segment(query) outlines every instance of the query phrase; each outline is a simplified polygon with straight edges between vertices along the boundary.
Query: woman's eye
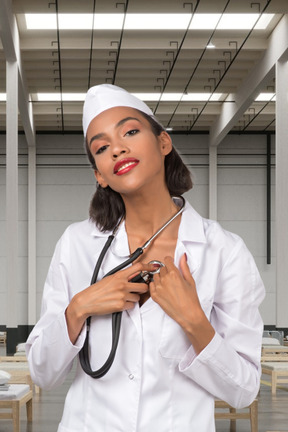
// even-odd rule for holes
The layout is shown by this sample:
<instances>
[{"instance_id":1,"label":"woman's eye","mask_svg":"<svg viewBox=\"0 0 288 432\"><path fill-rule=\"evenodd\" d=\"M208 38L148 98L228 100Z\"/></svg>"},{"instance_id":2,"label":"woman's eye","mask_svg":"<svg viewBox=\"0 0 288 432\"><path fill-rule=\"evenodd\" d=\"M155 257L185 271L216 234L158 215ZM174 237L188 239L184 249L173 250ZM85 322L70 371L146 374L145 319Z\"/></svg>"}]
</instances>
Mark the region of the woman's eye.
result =
<instances>
[{"instance_id":1,"label":"woman's eye","mask_svg":"<svg viewBox=\"0 0 288 432\"><path fill-rule=\"evenodd\" d=\"M131 129L133 130L128 130L130 131L126 132L125 136L129 136L137 134L139 131L138 129Z\"/></svg>"},{"instance_id":2,"label":"woman's eye","mask_svg":"<svg viewBox=\"0 0 288 432\"><path fill-rule=\"evenodd\" d=\"M108 146L107 145L103 145L105 146L102 146L97 150L95 154L98 155L104 152Z\"/></svg>"}]
</instances>

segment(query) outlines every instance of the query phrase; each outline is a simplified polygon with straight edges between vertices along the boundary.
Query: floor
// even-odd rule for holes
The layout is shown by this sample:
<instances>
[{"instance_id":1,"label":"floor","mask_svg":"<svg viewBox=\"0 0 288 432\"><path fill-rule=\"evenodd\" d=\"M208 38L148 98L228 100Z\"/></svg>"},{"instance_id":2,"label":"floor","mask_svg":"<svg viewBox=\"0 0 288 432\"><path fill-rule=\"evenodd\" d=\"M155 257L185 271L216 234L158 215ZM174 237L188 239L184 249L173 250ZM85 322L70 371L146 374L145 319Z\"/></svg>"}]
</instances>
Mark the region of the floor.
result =
<instances>
[{"instance_id":1,"label":"floor","mask_svg":"<svg viewBox=\"0 0 288 432\"><path fill-rule=\"evenodd\" d=\"M65 395L72 379L71 373L64 385L56 390L50 392L42 391L40 395L36 394L33 398L33 422L29 424L26 420L26 413L23 407L21 411L21 432L57 432L57 427L61 417ZM276 396L272 396L270 384L268 376L263 376L263 380L258 398L259 404L259 428L258 432L265 432L270 431L277 432L288 431L288 385L278 388ZM216 420L216 426L217 432L229 432L229 420ZM250 427L249 420L237 420L237 432L246 432L250 431ZM12 422L7 420L0 420L0 432L13 432ZM0 346L0 355L5 355L4 348ZM208 431L196 431L199 432L210 432Z\"/></svg>"}]
</instances>

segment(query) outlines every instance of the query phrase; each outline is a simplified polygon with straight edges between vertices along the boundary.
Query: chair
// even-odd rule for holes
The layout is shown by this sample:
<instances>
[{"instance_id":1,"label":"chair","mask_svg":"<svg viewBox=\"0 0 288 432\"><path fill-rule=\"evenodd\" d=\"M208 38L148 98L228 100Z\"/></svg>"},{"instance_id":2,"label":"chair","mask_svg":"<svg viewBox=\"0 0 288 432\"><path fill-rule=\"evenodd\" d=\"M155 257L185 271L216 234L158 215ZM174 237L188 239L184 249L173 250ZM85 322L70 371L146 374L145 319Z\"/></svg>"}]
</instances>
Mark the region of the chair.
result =
<instances>
[{"instance_id":1,"label":"chair","mask_svg":"<svg viewBox=\"0 0 288 432\"><path fill-rule=\"evenodd\" d=\"M230 419L230 432L236 432L236 420L241 419L249 419L250 421L251 432L258 432L258 401L256 398L252 403L252 404L240 411L234 408L227 403L221 400L215 400L215 410L220 409L228 409L228 412L215 412L215 419Z\"/></svg>"},{"instance_id":2,"label":"chair","mask_svg":"<svg viewBox=\"0 0 288 432\"><path fill-rule=\"evenodd\" d=\"M271 375L271 388L272 396L276 394L277 385L280 384L288 384L288 362L286 361L266 361L262 363L262 373L264 374Z\"/></svg>"}]
</instances>

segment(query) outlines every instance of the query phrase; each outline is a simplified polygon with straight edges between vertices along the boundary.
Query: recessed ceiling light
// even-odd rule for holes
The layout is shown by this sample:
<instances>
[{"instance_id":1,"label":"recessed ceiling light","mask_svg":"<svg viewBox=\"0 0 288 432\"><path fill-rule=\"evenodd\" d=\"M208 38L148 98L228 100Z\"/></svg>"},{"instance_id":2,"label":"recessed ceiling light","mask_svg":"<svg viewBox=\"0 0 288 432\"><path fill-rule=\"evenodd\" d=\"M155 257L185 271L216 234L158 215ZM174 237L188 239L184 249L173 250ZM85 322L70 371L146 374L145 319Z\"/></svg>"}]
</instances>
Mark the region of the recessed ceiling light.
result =
<instances>
[{"instance_id":1,"label":"recessed ceiling light","mask_svg":"<svg viewBox=\"0 0 288 432\"><path fill-rule=\"evenodd\" d=\"M198 102L205 101L219 101L222 95L221 93L213 93L211 96L211 93L190 93L183 95L182 101L200 101Z\"/></svg>"},{"instance_id":2,"label":"recessed ceiling light","mask_svg":"<svg viewBox=\"0 0 288 432\"><path fill-rule=\"evenodd\" d=\"M57 24L56 15L54 14L25 14L25 16L26 26L28 30L36 30L34 29L40 30L44 30L49 29L54 30L57 28Z\"/></svg>"},{"instance_id":3,"label":"recessed ceiling light","mask_svg":"<svg viewBox=\"0 0 288 432\"><path fill-rule=\"evenodd\" d=\"M227 30L231 29L236 30L247 30L252 29L261 14L223 14L217 26L217 29ZM259 19L254 29L265 29L271 20L274 15L272 14L266 14L264 19Z\"/></svg>"},{"instance_id":4,"label":"recessed ceiling light","mask_svg":"<svg viewBox=\"0 0 288 432\"><path fill-rule=\"evenodd\" d=\"M165 94L165 92L162 96L161 101L181 101L185 102L194 101L198 102L197 101L201 102L210 100L211 101L219 101L222 95L221 93L213 93L211 96L211 93L184 93L186 94L178 93L169 93Z\"/></svg>"},{"instance_id":5,"label":"recessed ceiling light","mask_svg":"<svg viewBox=\"0 0 288 432\"><path fill-rule=\"evenodd\" d=\"M91 14L59 14L59 27L63 30L67 30L71 29L71 28L75 30L88 29L88 30L92 28L93 20L93 15Z\"/></svg>"},{"instance_id":6,"label":"recessed ceiling light","mask_svg":"<svg viewBox=\"0 0 288 432\"><path fill-rule=\"evenodd\" d=\"M221 16L221 14L194 14L190 27L190 29L197 30L208 30L215 29L219 20Z\"/></svg>"},{"instance_id":7,"label":"recessed ceiling light","mask_svg":"<svg viewBox=\"0 0 288 432\"><path fill-rule=\"evenodd\" d=\"M255 100L256 102L260 101L258 102L263 102L274 101L276 100L276 96L275 93L260 93L256 99Z\"/></svg>"},{"instance_id":8,"label":"recessed ceiling light","mask_svg":"<svg viewBox=\"0 0 288 432\"><path fill-rule=\"evenodd\" d=\"M213 93L211 96L211 93L188 93L183 95L183 93L162 93L161 101L173 102L184 101L184 102L191 101L220 101L222 94L220 93ZM61 93L38 93L34 95L34 96L32 101L56 102L61 101ZM62 101L67 102L71 101L76 102L78 101L83 102L85 99L86 93L62 93ZM152 101L156 101L156 102L160 100L161 93L132 93L137 97L142 100L146 102ZM276 101L276 97L275 93L260 93L255 101L267 102L268 101ZM6 99L6 93L0 93L0 101L5 103Z\"/></svg>"},{"instance_id":9,"label":"recessed ceiling light","mask_svg":"<svg viewBox=\"0 0 288 432\"><path fill-rule=\"evenodd\" d=\"M37 93L36 97L38 101L47 101L45 102L52 101L61 101L61 94L59 93ZM71 101L75 102L78 101L84 101L86 94L87 93L62 93L62 101L66 102Z\"/></svg>"},{"instance_id":10,"label":"recessed ceiling light","mask_svg":"<svg viewBox=\"0 0 288 432\"><path fill-rule=\"evenodd\" d=\"M127 14L125 21L125 30L153 30L151 29L160 30L167 30L165 29L173 30L177 30L186 29L188 25L191 15L189 14Z\"/></svg>"},{"instance_id":11,"label":"recessed ceiling light","mask_svg":"<svg viewBox=\"0 0 288 432\"><path fill-rule=\"evenodd\" d=\"M183 93L163 93L161 97L161 101L165 102L166 101L171 102L175 101L176 102L180 101L182 96L183 96Z\"/></svg>"},{"instance_id":12,"label":"recessed ceiling light","mask_svg":"<svg viewBox=\"0 0 288 432\"><path fill-rule=\"evenodd\" d=\"M211 93L188 93L183 95L183 93L163 93L161 98L161 102L177 102L181 101L185 102L190 101L217 101L221 98L222 94L220 93L213 93L211 96ZM37 101L61 101L61 93L39 93L35 96ZM132 93L137 97L142 100L146 102L152 101L156 101L156 102L160 100L161 93ZM66 102L69 101L84 101L86 93L62 93L62 101Z\"/></svg>"},{"instance_id":13,"label":"recessed ceiling light","mask_svg":"<svg viewBox=\"0 0 288 432\"><path fill-rule=\"evenodd\" d=\"M159 101L161 94L162 93L133 93L134 96L144 101Z\"/></svg>"}]
</instances>

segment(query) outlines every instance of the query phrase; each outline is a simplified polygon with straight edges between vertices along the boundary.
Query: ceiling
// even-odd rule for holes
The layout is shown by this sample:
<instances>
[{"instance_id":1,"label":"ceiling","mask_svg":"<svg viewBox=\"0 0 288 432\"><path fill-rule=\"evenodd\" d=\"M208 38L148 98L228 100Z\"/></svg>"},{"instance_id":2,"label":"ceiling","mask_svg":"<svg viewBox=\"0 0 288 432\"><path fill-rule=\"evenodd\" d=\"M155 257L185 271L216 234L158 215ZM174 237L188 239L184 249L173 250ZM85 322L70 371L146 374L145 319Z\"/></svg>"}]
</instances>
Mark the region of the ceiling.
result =
<instances>
[{"instance_id":1,"label":"ceiling","mask_svg":"<svg viewBox=\"0 0 288 432\"><path fill-rule=\"evenodd\" d=\"M21 56L26 88L29 94L29 103L33 109L35 132L82 132L81 117L83 102L72 101L66 102L63 96L67 93L85 93L90 86L102 83L111 83L121 86L134 93L181 93L208 93L213 95L206 101L146 101L165 127L173 128L173 131L190 132L208 131L217 120L225 104L233 105L254 72L254 77L269 45L270 38L284 15L288 13L288 0L277 0L252 2L244 0L204 0L189 2L174 0L129 0L121 2L110 0L60 0L53 2L42 0L12 0L12 10L16 17L19 32ZM27 30L24 13L60 14L65 13L125 13L153 13L188 14L223 13L259 13L275 14L267 28L263 30L250 29L242 30L128 30L124 29L114 30ZM246 105L228 128L235 131L275 131L275 101L257 102L246 97ZM5 40L8 36L2 28L0 51L0 93L6 93L6 61ZM275 72L264 80L259 79L257 92L275 93ZM60 93L62 100L51 102L37 100L37 93ZM5 102L0 102L0 131L5 131ZM222 94L219 101L212 100L214 92ZM205 48L210 41L215 45L214 49ZM19 130L24 129L20 115Z\"/></svg>"}]
</instances>

